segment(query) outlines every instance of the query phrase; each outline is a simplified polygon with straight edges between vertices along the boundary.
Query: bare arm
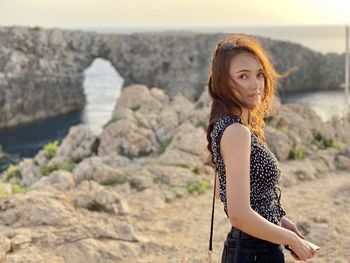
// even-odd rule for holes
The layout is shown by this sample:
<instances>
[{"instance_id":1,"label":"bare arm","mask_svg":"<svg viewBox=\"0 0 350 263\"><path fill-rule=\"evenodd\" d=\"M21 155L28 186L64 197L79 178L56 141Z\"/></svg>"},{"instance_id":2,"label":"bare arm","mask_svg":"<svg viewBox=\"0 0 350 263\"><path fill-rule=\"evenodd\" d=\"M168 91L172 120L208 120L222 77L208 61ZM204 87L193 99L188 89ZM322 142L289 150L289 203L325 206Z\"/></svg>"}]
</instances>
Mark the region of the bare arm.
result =
<instances>
[{"instance_id":1,"label":"bare arm","mask_svg":"<svg viewBox=\"0 0 350 263\"><path fill-rule=\"evenodd\" d=\"M270 222L253 210L250 205L250 151L251 147L250 142L251 141L249 129L240 124L234 124L227 127L224 132L220 144L221 154L225 165L226 173L226 190L228 215L232 225L253 236L265 240L278 244L286 244L293 246L297 243L299 239L295 233L289 230L276 225Z\"/></svg>"}]
</instances>

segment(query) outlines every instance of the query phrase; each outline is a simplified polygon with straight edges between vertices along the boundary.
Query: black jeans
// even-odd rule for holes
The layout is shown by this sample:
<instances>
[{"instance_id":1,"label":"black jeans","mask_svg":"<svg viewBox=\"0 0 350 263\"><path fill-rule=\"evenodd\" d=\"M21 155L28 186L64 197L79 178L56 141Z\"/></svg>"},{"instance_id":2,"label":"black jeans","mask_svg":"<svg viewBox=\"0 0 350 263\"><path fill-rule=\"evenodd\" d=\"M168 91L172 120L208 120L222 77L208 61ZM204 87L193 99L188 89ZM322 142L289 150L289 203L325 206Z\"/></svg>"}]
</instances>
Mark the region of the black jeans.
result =
<instances>
[{"instance_id":1,"label":"black jeans","mask_svg":"<svg viewBox=\"0 0 350 263\"><path fill-rule=\"evenodd\" d=\"M281 245L276 244L260 239L253 237L242 231L241 232L240 243L238 253L238 263L284 263L285 261L283 251ZM237 231L236 233L233 227L228 234L226 239L224 243L224 248L222 254L222 263L233 263L236 248L237 238Z\"/></svg>"}]
</instances>

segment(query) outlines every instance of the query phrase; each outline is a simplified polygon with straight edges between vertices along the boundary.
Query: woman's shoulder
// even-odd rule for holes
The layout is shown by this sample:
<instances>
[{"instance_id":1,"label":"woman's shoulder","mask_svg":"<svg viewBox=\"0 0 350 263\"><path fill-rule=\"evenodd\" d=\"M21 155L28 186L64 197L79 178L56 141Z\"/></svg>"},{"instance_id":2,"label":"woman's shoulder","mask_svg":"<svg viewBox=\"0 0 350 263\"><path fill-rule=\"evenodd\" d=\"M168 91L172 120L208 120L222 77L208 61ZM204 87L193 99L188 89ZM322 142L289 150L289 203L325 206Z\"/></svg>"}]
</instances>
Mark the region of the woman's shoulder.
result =
<instances>
[{"instance_id":1,"label":"woman's shoulder","mask_svg":"<svg viewBox=\"0 0 350 263\"><path fill-rule=\"evenodd\" d=\"M221 154L224 161L225 161L225 156L236 159L240 162L246 158L247 153L249 156L250 150L251 134L249 129L243 125L238 123L235 123L228 126L223 133L221 138L220 143Z\"/></svg>"},{"instance_id":2,"label":"woman's shoulder","mask_svg":"<svg viewBox=\"0 0 350 263\"><path fill-rule=\"evenodd\" d=\"M233 123L229 125L228 125L226 129L223 131L222 138L223 143L228 143L229 145L233 145L230 143L236 142L245 144L251 140L251 130L242 124L238 123Z\"/></svg>"},{"instance_id":3,"label":"woman's shoulder","mask_svg":"<svg viewBox=\"0 0 350 263\"><path fill-rule=\"evenodd\" d=\"M243 136L244 137L250 136L250 129L243 125L239 117L225 116L220 118L214 123L214 127L212 132L212 136L218 138L216 139L221 139L225 133L225 137L231 137L239 139Z\"/></svg>"},{"instance_id":4,"label":"woman's shoulder","mask_svg":"<svg viewBox=\"0 0 350 263\"><path fill-rule=\"evenodd\" d=\"M235 117L227 115L226 115L222 117L221 117L214 122L214 129L217 130L221 130L221 131L228 127L230 125L236 123L242 123L240 118L239 117Z\"/></svg>"}]
</instances>

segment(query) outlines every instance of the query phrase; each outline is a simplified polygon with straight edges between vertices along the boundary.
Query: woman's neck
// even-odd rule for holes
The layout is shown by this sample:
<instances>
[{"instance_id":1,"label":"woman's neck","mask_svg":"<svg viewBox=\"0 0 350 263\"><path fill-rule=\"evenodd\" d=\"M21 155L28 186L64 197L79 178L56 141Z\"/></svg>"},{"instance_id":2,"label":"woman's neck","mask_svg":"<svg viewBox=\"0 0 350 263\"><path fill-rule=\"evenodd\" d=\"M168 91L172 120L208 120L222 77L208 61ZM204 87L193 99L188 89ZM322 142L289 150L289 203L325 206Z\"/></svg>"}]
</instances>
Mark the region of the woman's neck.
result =
<instances>
[{"instance_id":1,"label":"woman's neck","mask_svg":"<svg viewBox=\"0 0 350 263\"><path fill-rule=\"evenodd\" d=\"M249 110L244 108L242 108L242 112L240 116L238 113L234 115L238 116L239 116L239 117L243 123L243 124L248 125L246 124L250 123L250 119L251 117L249 113Z\"/></svg>"}]
</instances>

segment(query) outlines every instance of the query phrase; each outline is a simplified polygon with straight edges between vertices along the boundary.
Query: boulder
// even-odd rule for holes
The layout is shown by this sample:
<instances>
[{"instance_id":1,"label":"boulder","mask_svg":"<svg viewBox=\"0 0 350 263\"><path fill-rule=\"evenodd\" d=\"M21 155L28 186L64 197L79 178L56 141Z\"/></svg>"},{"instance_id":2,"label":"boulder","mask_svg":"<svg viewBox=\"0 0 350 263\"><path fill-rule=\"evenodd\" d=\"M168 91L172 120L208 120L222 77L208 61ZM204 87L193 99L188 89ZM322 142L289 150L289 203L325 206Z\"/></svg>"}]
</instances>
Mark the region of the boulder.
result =
<instances>
[{"instance_id":1,"label":"boulder","mask_svg":"<svg viewBox=\"0 0 350 263\"><path fill-rule=\"evenodd\" d=\"M83 181L87 180L93 180L101 184L121 184L126 182L128 174L124 169L113 167L103 163L99 157L95 156L94 157L86 158L75 167L73 171L73 178L76 183L79 184Z\"/></svg>"},{"instance_id":2,"label":"boulder","mask_svg":"<svg viewBox=\"0 0 350 263\"><path fill-rule=\"evenodd\" d=\"M92 211L101 211L110 213L118 215L124 215L129 213L129 208L127 202L123 199L115 192L106 189L93 181L84 181L75 188L70 191L69 194L74 201L76 206L88 209Z\"/></svg>"},{"instance_id":3,"label":"boulder","mask_svg":"<svg viewBox=\"0 0 350 263\"><path fill-rule=\"evenodd\" d=\"M92 146L96 138L95 137L87 125L79 124L70 128L68 134L64 139L58 148L56 156L49 161L48 166L60 163L67 162L79 162L85 158L92 155Z\"/></svg>"},{"instance_id":4,"label":"boulder","mask_svg":"<svg viewBox=\"0 0 350 263\"><path fill-rule=\"evenodd\" d=\"M18 194L4 197L0 199L0 224L5 226L18 227L26 227L39 225L65 226L79 223L75 217L74 218L75 209L72 201L63 194L54 190L54 188L49 187L45 190L39 190L41 191L34 190L24 194Z\"/></svg>"},{"instance_id":5,"label":"boulder","mask_svg":"<svg viewBox=\"0 0 350 263\"><path fill-rule=\"evenodd\" d=\"M107 155L111 153L116 152L120 155L130 158L138 157L142 156L149 155L156 151L157 147L157 143L154 132L149 129L144 127L135 118L131 120L129 119L124 119L110 124L104 129L99 137L100 141L100 145L98 149L98 155Z\"/></svg>"},{"instance_id":6,"label":"boulder","mask_svg":"<svg viewBox=\"0 0 350 263\"><path fill-rule=\"evenodd\" d=\"M29 158L25 158L19 163L18 167L21 175L21 179L20 184L25 187L27 187L31 185L37 181L41 179L42 174L41 173L40 167L36 164L34 159Z\"/></svg>"},{"instance_id":7,"label":"boulder","mask_svg":"<svg viewBox=\"0 0 350 263\"><path fill-rule=\"evenodd\" d=\"M276 158L280 161L284 161L288 159L289 159L289 155L291 150L293 146L293 142L291 138L284 132L277 130L272 127L266 125L265 130L265 138L267 142L269 149L275 154Z\"/></svg>"},{"instance_id":8,"label":"boulder","mask_svg":"<svg viewBox=\"0 0 350 263\"><path fill-rule=\"evenodd\" d=\"M58 170L53 172L48 176L43 177L39 180L33 184L32 184L30 188L33 189L44 188L44 189L48 186L58 189L56 190L65 191L69 190L75 186L75 182L73 178L73 174L69 172L61 170Z\"/></svg>"}]
</instances>

